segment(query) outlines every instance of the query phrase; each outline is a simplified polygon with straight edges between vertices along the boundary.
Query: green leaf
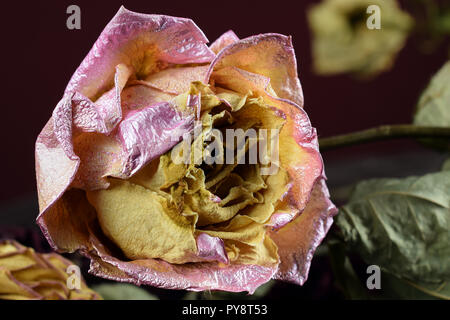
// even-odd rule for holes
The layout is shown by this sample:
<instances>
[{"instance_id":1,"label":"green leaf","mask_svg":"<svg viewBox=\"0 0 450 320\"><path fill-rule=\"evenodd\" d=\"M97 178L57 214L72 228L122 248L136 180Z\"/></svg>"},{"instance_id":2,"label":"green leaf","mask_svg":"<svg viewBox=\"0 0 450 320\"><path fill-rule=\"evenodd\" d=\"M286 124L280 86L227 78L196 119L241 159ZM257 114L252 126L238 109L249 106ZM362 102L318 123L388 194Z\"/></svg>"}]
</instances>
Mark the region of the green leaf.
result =
<instances>
[{"instance_id":1,"label":"green leaf","mask_svg":"<svg viewBox=\"0 0 450 320\"><path fill-rule=\"evenodd\" d=\"M450 158L449 158L445 160L442 166L441 170L444 171L449 171L450 169Z\"/></svg>"},{"instance_id":2,"label":"green leaf","mask_svg":"<svg viewBox=\"0 0 450 320\"><path fill-rule=\"evenodd\" d=\"M144 289L134 285L125 283L115 283L109 284L103 284L92 286L92 289L97 292L106 300L158 300L157 297L149 293Z\"/></svg>"},{"instance_id":3,"label":"green leaf","mask_svg":"<svg viewBox=\"0 0 450 320\"><path fill-rule=\"evenodd\" d=\"M385 271L419 286L432 291L450 279L450 171L443 171L419 177L412 177L401 179L375 179L362 182L357 185L348 204L342 207L337 219L337 223L344 239L352 249L359 253L366 263L378 265Z\"/></svg>"},{"instance_id":4,"label":"green leaf","mask_svg":"<svg viewBox=\"0 0 450 320\"><path fill-rule=\"evenodd\" d=\"M450 61L448 61L434 76L426 89L421 96L418 103L414 117L414 124L426 126L450 127ZM432 141L428 139L423 141L440 148L450 149L450 144L448 139L434 140Z\"/></svg>"},{"instance_id":5,"label":"green leaf","mask_svg":"<svg viewBox=\"0 0 450 320\"><path fill-rule=\"evenodd\" d=\"M367 290L364 286L354 270L350 260L346 254L345 246L342 242L330 240L328 241L330 261L337 287L341 289L346 299L368 299L369 297Z\"/></svg>"},{"instance_id":6,"label":"green leaf","mask_svg":"<svg viewBox=\"0 0 450 320\"><path fill-rule=\"evenodd\" d=\"M413 282L399 278L384 271L381 276L382 282L383 295L380 298L387 299L396 299L400 298L405 299L445 299L450 300L450 282L444 282L436 284L432 284L423 282Z\"/></svg>"}]
</instances>

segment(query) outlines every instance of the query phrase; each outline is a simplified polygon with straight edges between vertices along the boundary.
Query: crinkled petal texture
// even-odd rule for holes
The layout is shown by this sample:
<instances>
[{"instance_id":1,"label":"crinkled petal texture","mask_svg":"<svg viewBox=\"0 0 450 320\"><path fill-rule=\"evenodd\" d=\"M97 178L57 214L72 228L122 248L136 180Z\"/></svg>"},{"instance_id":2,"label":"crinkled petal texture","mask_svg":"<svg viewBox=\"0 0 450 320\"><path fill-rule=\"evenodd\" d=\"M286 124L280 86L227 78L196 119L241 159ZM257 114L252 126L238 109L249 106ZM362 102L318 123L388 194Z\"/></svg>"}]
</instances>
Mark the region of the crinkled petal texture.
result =
<instances>
[{"instance_id":1,"label":"crinkled petal texture","mask_svg":"<svg viewBox=\"0 0 450 320\"><path fill-rule=\"evenodd\" d=\"M245 291L251 292L273 277L301 284L306 280L312 255L330 227L336 208L329 200L316 133L303 109L303 96L297 73L296 59L290 38L277 34L264 34L241 40L230 30L208 47L206 38L191 20L166 16L137 14L122 8L105 29L70 81L64 95L36 141L36 166L40 212L37 221L52 246L61 251L80 251L91 259L91 273L110 279L173 289ZM221 138L239 130L244 133L243 140L236 136ZM261 152L252 161L251 151L256 144ZM260 135L262 131L268 133L268 138Z\"/></svg>"},{"instance_id":2,"label":"crinkled petal texture","mask_svg":"<svg viewBox=\"0 0 450 320\"><path fill-rule=\"evenodd\" d=\"M79 288L77 288L77 282L73 282L74 288L70 289L67 285L70 274L66 272L70 266L74 266L72 262L55 253L45 254L36 253L32 248L27 248L12 240L5 240L0 242L0 300L97 300L102 299L98 294L87 287L83 279L79 279Z\"/></svg>"}]
</instances>

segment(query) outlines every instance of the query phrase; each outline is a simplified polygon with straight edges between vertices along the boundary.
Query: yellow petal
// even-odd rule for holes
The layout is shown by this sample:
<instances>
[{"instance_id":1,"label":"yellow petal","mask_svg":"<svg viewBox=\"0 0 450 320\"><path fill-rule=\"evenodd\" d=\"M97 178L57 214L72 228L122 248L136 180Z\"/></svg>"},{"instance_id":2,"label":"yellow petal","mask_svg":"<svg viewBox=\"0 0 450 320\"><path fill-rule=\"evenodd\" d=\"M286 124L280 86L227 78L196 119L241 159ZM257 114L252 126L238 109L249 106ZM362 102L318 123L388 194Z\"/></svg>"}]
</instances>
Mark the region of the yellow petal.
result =
<instances>
[{"instance_id":1,"label":"yellow petal","mask_svg":"<svg viewBox=\"0 0 450 320\"><path fill-rule=\"evenodd\" d=\"M200 226L227 221L235 216L241 209L250 204L258 201L252 194L241 189L231 188L229 195L230 199L226 198L219 203L213 202L214 195L205 189L203 189L192 195L187 194L185 197L185 202L191 209L199 214L198 223L196 223ZM226 205L232 198L240 200L235 204L227 206Z\"/></svg>"},{"instance_id":2,"label":"yellow petal","mask_svg":"<svg viewBox=\"0 0 450 320\"><path fill-rule=\"evenodd\" d=\"M16 271L14 272L14 276L18 279L23 282L27 282L38 281L47 279L48 280L61 280L61 274L53 269L47 269L37 266L33 266L33 267L22 270Z\"/></svg>"},{"instance_id":3,"label":"yellow petal","mask_svg":"<svg viewBox=\"0 0 450 320\"><path fill-rule=\"evenodd\" d=\"M33 251L32 251L28 249L27 251L22 254L17 254L8 256L0 257L0 267L3 267L11 271L19 270L22 269L30 267L36 264L36 262L33 258Z\"/></svg>"},{"instance_id":4,"label":"yellow petal","mask_svg":"<svg viewBox=\"0 0 450 320\"><path fill-rule=\"evenodd\" d=\"M34 287L33 285L33 290L45 297L46 300L56 300L67 299L69 295L69 290L67 287L66 283L58 281L46 280L48 281L42 281L38 282Z\"/></svg>"},{"instance_id":5,"label":"yellow petal","mask_svg":"<svg viewBox=\"0 0 450 320\"><path fill-rule=\"evenodd\" d=\"M237 215L223 226L219 225L215 226L209 226L210 229L201 230L211 236L218 237L224 240L232 240L242 242L248 244L256 244L264 240L265 231L264 227L250 218L246 216L241 215Z\"/></svg>"},{"instance_id":6,"label":"yellow petal","mask_svg":"<svg viewBox=\"0 0 450 320\"><path fill-rule=\"evenodd\" d=\"M289 177L286 171L280 169L276 174L268 176L266 181L267 189L261 192L264 198L264 203L258 203L251 207L244 209L242 213L250 217L256 221L263 224L269 219L275 210L275 207L277 202L287 190L288 188Z\"/></svg>"},{"instance_id":7,"label":"yellow petal","mask_svg":"<svg viewBox=\"0 0 450 320\"><path fill-rule=\"evenodd\" d=\"M37 298L39 296L31 290L32 289L27 288L23 285L19 284L19 282L12 276L10 271L0 266L0 299L12 299L16 298L23 299Z\"/></svg>"},{"instance_id":8,"label":"yellow petal","mask_svg":"<svg viewBox=\"0 0 450 320\"><path fill-rule=\"evenodd\" d=\"M169 187L173 184L177 182L185 176L187 172L187 166L183 164L176 164L172 162L169 154L165 154L158 159L154 160L139 171L131 178L128 181L142 186L155 192L160 192L161 190Z\"/></svg>"},{"instance_id":9,"label":"yellow petal","mask_svg":"<svg viewBox=\"0 0 450 320\"><path fill-rule=\"evenodd\" d=\"M266 266L277 266L279 259L277 251L277 246L270 237L266 235L263 241L258 242L255 244L247 244L240 242L229 241L225 240L225 244L228 255L233 257L233 262L237 264L252 264Z\"/></svg>"},{"instance_id":10,"label":"yellow petal","mask_svg":"<svg viewBox=\"0 0 450 320\"><path fill-rule=\"evenodd\" d=\"M228 104L229 104L233 112L237 111L243 107L244 106L247 99L248 95L243 95L236 92L218 87L216 89L217 98L218 97L223 100Z\"/></svg>"},{"instance_id":11,"label":"yellow petal","mask_svg":"<svg viewBox=\"0 0 450 320\"><path fill-rule=\"evenodd\" d=\"M12 244L10 243L6 243L0 246L0 256L1 256L13 253L18 251L18 248Z\"/></svg>"},{"instance_id":12,"label":"yellow petal","mask_svg":"<svg viewBox=\"0 0 450 320\"><path fill-rule=\"evenodd\" d=\"M97 210L98 218L103 231L124 253L130 259L160 258L171 263L185 263L188 255L195 254L197 250L195 239L193 234L194 228L192 221L182 215L174 208L170 204L168 200L155 192L127 181L115 179L111 179L110 189L87 192L88 200Z\"/></svg>"}]
</instances>

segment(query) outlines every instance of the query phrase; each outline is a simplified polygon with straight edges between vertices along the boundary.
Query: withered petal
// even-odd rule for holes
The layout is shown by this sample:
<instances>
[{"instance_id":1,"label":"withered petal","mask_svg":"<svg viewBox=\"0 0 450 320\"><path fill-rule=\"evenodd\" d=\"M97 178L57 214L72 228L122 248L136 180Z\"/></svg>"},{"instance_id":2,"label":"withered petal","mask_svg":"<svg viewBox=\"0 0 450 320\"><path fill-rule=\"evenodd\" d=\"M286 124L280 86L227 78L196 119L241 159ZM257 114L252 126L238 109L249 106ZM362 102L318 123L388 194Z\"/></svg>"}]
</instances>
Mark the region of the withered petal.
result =
<instances>
[{"instance_id":1,"label":"withered petal","mask_svg":"<svg viewBox=\"0 0 450 320\"><path fill-rule=\"evenodd\" d=\"M207 66L195 66L185 67L169 68L150 75L142 82L152 87L160 90L166 93L177 95L187 92L190 88L191 82L203 80L207 72L209 67Z\"/></svg>"},{"instance_id":2,"label":"withered petal","mask_svg":"<svg viewBox=\"0 0 450 320\"><path fill-rule=\"evenodd\" d=\"M122 174L127 177L131 176L144 165L153 159L169 150L179 142L185 133L193 130L194 121L193 116L185 116L180 113L169 103L160 103L149 107L129 113L127 117L120 123L118 131L118 137L122 144L126 155L126 159Z\"/></svg>"},{"instance_id":3,"label":"withered petal","mask_svg":"<svg viewBox=\"0 0 450 320\"><path fill-rule=\"evenodd\" d=\"M247 291L251 294L261 285L267 282L273 277L277 270L276 268L253 265L221 265L214 262L209 263L207 262L191 264L170 264L164 261L156 259L152 259L128 261L122 261L112 256L100 242L92 235L91 241L94 245L95 250L89 251L83 250L82 253L91 259L91 263L89 272L95 275L108 279L123 282L129 282L138 285L148 285L168 289L181 289L194 291L209 290L221 290L233 292L238 292Z\"/></svg>"},{"instance_id":4,"label":"withered petal","mask_svg":"<svg viewBox=\"0 0 450 320\"><path fill-rule=\"evenodd\" d=\"M196 238L198 253L199 258L205 261L218 261L228 265L228 258L225 249L223 240L217 237L213 237L203 232L198 234Z\"/></svg>"},{"instance_id":5,"label":"withered petal","mask_svg":"<svg viewBox=\"0 0 450 320\"><path fill-rule=\"evenodd\" d=\"M217 54L224 48L229 45L238 41L239 41L239 39L235 33L231 30L229 30L223 34L218 38L210 45L210 49L215 53Z\"/></svg>"},{"instance_id":6,"label":"withered petal","mask_svg":"<svg viewBox=\"0 0 450 320\"><path fill-rule=\"evenodd\" d=\"M70 299L75 298L71 295L76 293L76 298L86 299L101 299L98 294L88 288L82 278L80 280L80 288L72 290L67 287L67 280L69 276L66 268L74 263L55 253L44 254L36 253L34 249L25 247L13 240L2 240L0 244L2 254L0 254L0 299L15 300L43 299L47 300L62 299Z\"/></svg>"},{"instance_id":7,"label":"withered petal","mask_svg":"<svg viewBox=\"0 0 450 320\"><path fill-rule=\"evenodd\" d=\"M225 67L236 67L246 71L264 76L268 78L273 89L280 98L288 99L303 107L303 94L300 82L297 75L297 64L294 49L292 45L291 38L283 35L271 33L249 37L230 44L222 50L212 62L206 80L207 84L212 73Z\"/></svg>"},{"instance_id":8,"label":"withered petal","mask_svg":"<svg viewBox=\"0 0 450 320\"><path fill-rule=\"evenodd\" d=\"M75 136L83 132L109 133L122 118L122 112L120 94L130 75L130 70L123 65L115 67L115 95L113 101L104 108L94 103L80 92L67 92L55 107L51 118L39 135L35 146L36 170L38 185L38 191L41 215L44 210L61 196L63 191L73 182L80 164L80 157L75 154L73 141Z\"/></svg>"},{"instance_id":9,"label":"withered petal","mask_svg":"<svg viewBox=\"0 0 450 320\"><path fill-rule=\"evenodd\" d=\"M44 235L53 249L61 251L72 252L82 247L90 247L86 223L92 222L92 217L95 217L95 212L87 201L84 191L77 189L72 189L67 191L57 200L40 213L37 219L37 223L41 229Z\"/></svg>"},{"instance_id":10,"label":"withered petal","mask_svg":"<svg viewBox=\"0 0 450 320\"><path fill-rule=\"evenodd\" d=\"M304 110L292 101L274 96L268 78L236 67L225 67L211 74L211 81L224 87L243 94L250 92L262 97L266 103L276 109L286 121L280 133L280 141L291 144L295 151L300 145L302 153L302 158L295 157L295 153L290 152L284 154L280 151L280 160L291 177L293 181L292 186L287 196L300 212L305 207L316 179L322 175L323 167L323 162L319 150L316 130L311 125L309 118ZM283 148L282 143L279 148Z\"/></svg>"},{"instance_id":11,"label":"withered petal","mask_svg":"<svg viewBox=\"0 0 450 320\"><path fill-rule=\"evenodd\" d=\"M301 285L306 281L314 252L325 236L332 224L334 215L337 214L337 209L329 198L329 193L325 183L325 178L321 177L316 182L309 201L305 209L300 215L283 227L269 232L271 239L276 243L281 262L275 278Z\"/></svg>"},{"instance_id":12,"label":"withered petal","mask_svg":"<svg viewBox=\"0 0 450 320\"><path fill-rule=\"evenodd\" d=\"M152 70L160 62L179 64L211 62L215 55L206 45L208 41L203 33L192 20L162 15L151 15L132 12L122 7L108 24L102 32L92 48L72 77L65 92L77 91L89 98L93 99L113 86L115 66L122 64L135 68L136 73L140 72L138 63L149 60L152 65L148 70Z\"/></svg>"},{"instance_id":13,"label":"withered petal","mask_svg":"<svg viewBox=\"0 0 450 320\"><path fill-rule=\"evenodd\" d=\"M42 212L61 196L63 191L71 184L79 165L79 158L72 153L72 157L68 156L55 135L53 119L51 118L47 123L37 138L35 149L36 165L36 172L38 195L40 211Z\"/></svg>"}]
</instances>

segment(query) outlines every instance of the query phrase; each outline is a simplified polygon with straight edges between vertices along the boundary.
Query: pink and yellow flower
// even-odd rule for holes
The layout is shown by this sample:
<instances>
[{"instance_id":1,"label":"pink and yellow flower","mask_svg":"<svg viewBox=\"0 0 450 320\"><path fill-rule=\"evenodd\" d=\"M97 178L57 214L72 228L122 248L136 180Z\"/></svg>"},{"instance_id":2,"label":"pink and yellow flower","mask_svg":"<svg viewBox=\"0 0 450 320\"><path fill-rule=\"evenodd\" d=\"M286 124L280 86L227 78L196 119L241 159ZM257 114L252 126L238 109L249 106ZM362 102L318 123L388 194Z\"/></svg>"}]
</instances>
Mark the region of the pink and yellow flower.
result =
<instances>
[{"instance_id":1,"label":"pink and yellow flower","mask_svg":"<svg viewBox=\"0 0 450 320\"><path fill-rule=\"evenodd\" d=\"M316 133L303 108L303 97L291 38L278 34L262 34L241 40L230 30L208 47L206 37L190 19L135 13L122 8L104 30L69 82L62 98L36 141L36 165L40 212L37 222L54 249L69 252L78 250L91 259L91 273L105 278L172 289L244 291L253 292L260 285L274 278L301 284L306 280L313 253L331 226L336 209L329 199ZM279 130L279 169L275 175L261 175L262 164L175 164L170 157L183 134L192 133L198 123L203 133L192 142L191 148L206 149L205 135L213 128L262 128Z\"/></svg>"}]
</instances>

